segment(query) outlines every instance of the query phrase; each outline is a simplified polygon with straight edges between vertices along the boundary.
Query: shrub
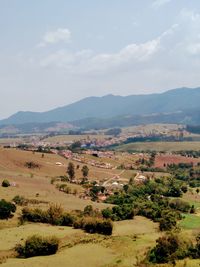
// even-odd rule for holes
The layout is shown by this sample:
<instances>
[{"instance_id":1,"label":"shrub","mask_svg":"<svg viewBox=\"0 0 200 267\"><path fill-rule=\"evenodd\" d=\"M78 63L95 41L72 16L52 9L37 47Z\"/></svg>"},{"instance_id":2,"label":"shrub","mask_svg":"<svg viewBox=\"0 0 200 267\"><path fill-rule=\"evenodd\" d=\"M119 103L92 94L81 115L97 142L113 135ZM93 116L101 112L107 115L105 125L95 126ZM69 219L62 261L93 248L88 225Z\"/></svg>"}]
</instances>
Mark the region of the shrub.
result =
<instances>
[{"instance_id":1,"label":"shrub","mask_svg":"<svg viewBox=\"0 0 200 267\"><path fill-rule=\"evenodd\" d=\"M109 208L105 208L107 209L102 210L102 214L104 218L108 219L109 218L113 220L114 221L118 221L130 219L133 219L134 215L134 211L132 206L130 205L125 204L123 205L115 206L111 209Z\"/></svg>"},{"instance_id":2,"label":"shrub","mask_svg":"<svg viewBox=\"0 0 200 267\"><path fill-rule=\"evenodd\" d=\"M42 256L55 254L57 252L59 244L59 240L58 239L54 237L46 238L34 235L26 240L25 245L17 245L15 248L16 251L20 257L25 257L25 258L37 256Z\"/></svg>"},{"instance_id":3,"label":"shrub","mask_svg":"<svg viewBox=\"0 0 200 267\"><path fill-rule=\"evenodd\" d=\"M25 162L24 166L30 169L40 168L40 165L34 162L30 161L31 162Z\"/></svg>"},{"instance_id":4,"label":"shrub","mask_svg":"<svg viewBox=\"0 0 200 267\"><path fill-rule=\"evenodd\" d=\"M13 203L5 201L3 198L0 202L0 219L7 219L11 217L12 216L12 212L13 214L16 210L16 206Z\"/></svg>"},{"instance_id":5,"label":"shrub","mask_svg":"<svg viewBox=\"0 0 200 267\"><path fill-rule=\"evenodd\" d=\"M9 181L5 179L5 180L2 181L2 187L9 187L10 186L10 182Z\"/></svg>"},{"instance_id":6,"label":"shrub","mask_svg":"<svg viewBox=\"0 0 200 267\"><path fill-rule=\"evenodd\" d=\"M107 235L111 235L112 233L113 225L111 221L110 220L106 220L97 218L86 218L83 223L83 228L86 232L91 233L95 233Z\"/></svg>"},{"instance_id":7,"label":"shrub","mask_svg":"<svg viewBox=\"0 0 200 267\"><path fill-rule=\"evenodd\" d=\"M73 225L74 228L77 229L83 229L84 225L84 219L82 218L76 218L76 220L74 220Z\"/></svg>"},{"instance_id":8,"label":"shrub","mask_svg":"<svg viewBox=\"0 0 200 267\"><path fill-rule=\"evenodd\" d=\"M36 208L34 209L24 208L22 211L22 215L21 220L24 221L37 222L48 223L48 216L47 212L44 211L40 209Z\"/></svg>"},{"instance_id":9,"label":"shrub","mask_svg":"<svg viewBox=\"0 0 200 267\"><path fill-rule=\"evenodd\" d=\"M189 212L191 208L189 203L181 200L179 199L173 199L175 200L171 200L169 204L170 208L183 212Z\"/></svg>"},{"instance_id":10,"label":"shrub","mask_svg":"<svg viewBox=\"0 0 200 267\"><path fill-rule=\"evenodd\" d=\"M64 213L62 216L62 226L72 226L74 222L75 219L74 216L69 213Z\"/></svg>"},{"instance_id":11,"label":"shrub","mask_svg":"<svg viewBox=\"0 0 200 267\"><path fill-rule=\"evenodd\" d=\"M21 206L26 205L27 205L27 201L23 196L17 195L11 200L16 204Z\"/></svg>"},{"instance_id":12,"label":"shrub","mask_svg":"<svg viewBox=\"0 0 200 267\"><path fill-rule=\"evenodd\" d=\"M176 234L170 233L169 235L161 237L160 238L156 240L156 246L150 251L149 260L151 262L156 263L160 263L175 262L176 259L183 259L189 255L189 249L191 245L187 242L186 242Z\"/></svg>"},{"instance_id":13,"label":"shrub","mask_svg":"<svg viewBox=\"0 0 200 267\"><path fill-rule=\"evenodd\" d=\"M63 210L61 206L56 204L52 204L49 208L46 213L47 213L47 222L53 225L61 225L62 223Z\"/></svg>"},{"instance_id":14,"label":"shrub","mask_svg":"<svg viewBox=\"0 0 200 267\"><path fill-rule=\"evenodd\" d=\"M162 215L162 218L160 219L160 223L159 227L161 231L167 231L171 230L176 227L177 221L176 223L177 218L175 213L173 212L169 212L167 213Z\"/></svg>"},{"instance_id":15,"label":"shrub","mask_svg":"<svg viewBox=\"0 0 200 267\"><path fill-rule=\"evenodd\" d=\"M65 175L64 176L60 176L60 180L63 182L69 182L69 177Z\"/></svg>"}]
</instances>

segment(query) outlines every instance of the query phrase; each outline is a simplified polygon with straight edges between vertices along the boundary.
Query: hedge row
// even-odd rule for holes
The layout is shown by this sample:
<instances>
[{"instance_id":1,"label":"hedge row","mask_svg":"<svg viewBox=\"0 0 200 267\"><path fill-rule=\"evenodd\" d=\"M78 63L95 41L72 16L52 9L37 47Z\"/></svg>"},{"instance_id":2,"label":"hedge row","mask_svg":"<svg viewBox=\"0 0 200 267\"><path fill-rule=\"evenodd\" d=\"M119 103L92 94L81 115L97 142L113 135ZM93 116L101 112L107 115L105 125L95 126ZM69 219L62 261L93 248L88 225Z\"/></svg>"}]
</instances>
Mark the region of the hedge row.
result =
<instances>
[{"instance_id":1,"label":"hedge row","mask_svg":"<svg viewBox=\"0 0 200 267\"><path fill-rule=\"evenodd\" d=\"M62 208L61 207L56 205L52 205L49 209L45 211L37 208L35 209L24 208L22 211L22 216L21 218L22 222L25 221L37 222L44 223L48 223L53 225L68 226L72 226L77 229L82 229L89 233L97 233L107 235L111 235L112 233L113 225L111 220L95 217L88 216L83 213L84 214L74 214L63 212Z\"/></svg>"}]
</instances>

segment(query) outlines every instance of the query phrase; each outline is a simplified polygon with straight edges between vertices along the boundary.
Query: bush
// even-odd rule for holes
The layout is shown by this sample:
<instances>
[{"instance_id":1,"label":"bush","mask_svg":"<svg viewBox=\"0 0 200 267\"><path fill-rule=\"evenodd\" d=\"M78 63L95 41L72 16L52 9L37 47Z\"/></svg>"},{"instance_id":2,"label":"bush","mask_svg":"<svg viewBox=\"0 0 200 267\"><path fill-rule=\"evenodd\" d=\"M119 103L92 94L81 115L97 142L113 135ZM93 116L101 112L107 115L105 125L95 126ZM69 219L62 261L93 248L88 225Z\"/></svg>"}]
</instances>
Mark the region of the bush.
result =
<instances>
[{"instance_id":1,"label":"bush","mask_svg":"<svg viewBox=\"0 0 200 267\"><path fill-rule=\"evenodd\" d=\"M72 226L74 222L75 219L74 216L69 213L64 213L62 216L62 226Z\"/></svg>"},{"instance_id":2,"label":"bush","mask_svg":"<svg viewBox=\"0 0 200 267\"><path fill-rule=\"evenodd\" d=\"M21 206L26 205L27 205L28 201L22 196L18 195L17 195L11 200L16 204Z\"/></svg>"},{"instance_id":3,"label":"bush","mask_svg":"<svg viewBox=\"0 0 200 267\"><path fill-rule=\"evenodd\" d=\"M72 226L76 229L82 229L89 233L97 233L107 235L111 235L112 233L113 225L111 221L110 220L102 219L101 217L97 217L97 216L101 216L99 212L98 214L96 210L93 210L94 215L95 217L93 217L85 216L84 213L79 213L74 214L70 213L64 213L61 207L56 205L52 205L47 211L44 211L40 209L33 209L25 208L22 210L22 214L21 221L28 221L35 222L48 223L53 225L68 226ZM87 206L85 210L90 209L90 206Z\"/></svg>"},{"instance_id":4,"label":"bush","mask_svg":"<svg viewBox=\"0 0 200 267\"><path fill-rule=\"evenodd\" d=\"M123 205L115 206L111 209L109 208L105 208L107 209L102 210L102 214L104 218L108 219L108 218L114 221L118 221L130 219L133 219L134 215L134 211L132 206L130 205L125 204Z\"/></svg>"},{"instance_id":5,"label":"bush","mask_svg":"<svg viewBox=\"0 0 200 267\"><path fill-rule=\"evenodd\" d=\"M189 203L181 200L179 199L173 199L175 200L171 200L169 204L170 208L176 210L183 212L187 212L186 213L190 211L191 208Z\"/></svg>"},{"instance_id":6,"label":"bush","mask_svg":"<svg viewBox=\"0 0 200 267\"><path fill-rule=\"evenodd\" d=\"M26 240L25 245L17 245L15 248L16 251L20 257L25 257L25 258L37 256L42 256L55 254L57 252L59 244L59 240L58 239L54 237L46 238L34 235Z\"/></svg>"},{"instance_id":7,"label":"bush","mask_svg":"<svg viewBox=\"0 0 200 267\"><path fill-rule=\"evenodd\" d=\"M34 162L30 161L31 162L25 162L24 166L30 169L40 168L40 165Z\"/></svg>"},{"instance_id":8,"label":"bush","mask_svg":"<svg viewBox=\"0 0 200 267\"><path fill-rule=\"evenodd\" d=\"M161 237L157 240L156 241L156 245L151 251L149 257L149 261L155 263L165 263L172 262L174 263L176 259L183 259L188 256L188 253L190 245L186 242L182 240L183 239L178 237L180 236L173 234L169 234L169 235Z\"/></svg>"},{"instance_id":9,"label":"bush","mask_svg":"<svg viewBox=\"0 0 200 267\"><path fill-rule=\"evenodd\" d=\"M0 219L7 219L11 217L12 216L12 212L13 214L16 210L16 206L13 203L5 201L3 198L0 202Z\"/></svg>"},{"instance_id":10,"label":"bush","mask_svg":"<svg viewBox=\"0 0 200 267\"><path fill-rule=\"evenodd\" d=\"M5 179L5 180L2 181L2 187L9 187L10 186L10 182L9 181Z\"/></svg>"},{"instance_id":11,"label":"bush","mask_svg":"<svg viewBox=\"0 0 200 267\"><path fill-rule=\"evenodd\" d=\"M86 218L83 222L83 228L86 232L91 233L95 233L107 235L111 235L112 233L113 225L111 221L110 220L106 220L97 218Z\"/></svg>"},{"instance_id":12,"label":"bush","mask_svg":"<svg viewBox=\"0 0 200 267\"><path fill-rule=\"evenodd\" d=\"M84 219L82 218L76 218L76 219L73 223L73 227L76 229L83 229L84 227Z\"/></svg>"},{"instance_id":13,"label":"bush","mask_svg":"<svg viewBox=\"0 0 200 267\"><path fill-rule=\"evenodd\" d=\"M176 222L177 218L177 217L175 213L173 212L165 212L167 213L163 214L161 220L160 218L160 223L159 227L161 231L167 231L171 230L176 227L177 221Z\"/></svg>"},{"instance_id":14,"label":"bush","mask_svg":"<svg viewBox=\"0 0 200 267\"><path fill-rule=\"evenodd\" d=\"M47 222L53 225L62 225L63 215L63 210L61 206L56 204L52 204L49 208L46 213L47 213Z\"/></svg>"}]
</instances>

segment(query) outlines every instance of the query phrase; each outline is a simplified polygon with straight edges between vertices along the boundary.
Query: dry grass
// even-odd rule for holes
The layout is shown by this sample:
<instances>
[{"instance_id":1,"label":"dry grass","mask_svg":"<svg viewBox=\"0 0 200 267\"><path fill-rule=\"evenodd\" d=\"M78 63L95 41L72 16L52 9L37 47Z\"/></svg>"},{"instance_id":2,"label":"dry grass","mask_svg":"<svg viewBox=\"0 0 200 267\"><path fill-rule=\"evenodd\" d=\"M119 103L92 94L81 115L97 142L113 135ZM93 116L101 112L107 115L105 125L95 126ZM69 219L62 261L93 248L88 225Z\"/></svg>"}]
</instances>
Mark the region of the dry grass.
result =
<instances>
[{"instance_id":1,"label":"dry grass","mask_svg":"<svg viewBox=\"0 0 200 267\"><path fill-rule=\"evenodd\" d=\"M128 220L116 222L114 224L114 228L113 235L116 236L137 235L146 234L150 234L158 232L158 224L153 222L150 220L140 216L136 216L133 220Z\"/></svg>"},{"instance_id":2,"label":"dry grass","mask_svg":"<svg viewBox=\"0 0 200 267\"><path fill-rule=\"evenodd\" d=\"M145 151L149 150L154 151L174 151L189 150L193 150L197 151L200 150L200 142L137 142L128 144L125 145L121 145L117 147L116 148L117 151Z\"/></svg>"},{"instance_id":3,"label":"dry grass","mask_svg":"<svg viewBox=\"0 0 200 267\"><path fill-rule=\"evenodd\" d=\"M40 224L32 223L33 224L20 225L22 226L0 230L1 236L0 242L0 246L1 250L8 250L14 248L16 244L24 242L29 236L37 234L44 237L49 236L55 236L59 238L63 238L80 232L82 230L77 230L70 227L65 227L53 226L44 224Z\"/></svg>"},{"instance_id":4,"label":"dry grass","mask_svg":"<svg viewBox=\"0 0 200 267\"><path fill-rule=\"evenodd\" d=\"M49 137L45 139L44 138L44 142L53 142L57 143L62 142L70 142L77 141L85 139L92 139L103 140L109 137L110 136L102 135L59 135L57 136Z\"/></svg>"},{"instance_id":5,"label":"dry grass","mask_svg":"<svg viewBox=\"0 0 200 267\"><path fill-rule=\"evenodd\" d=\"M83 245L78 245L74 247L67 249L63 250L55 255L43 257L37 257L26 259L10 259L4 264L2 264L2 267L23 267L21 266L38 267L40 266L45 267L53 267L58 266L62 267L66 266L73 267L86 267L93 266L97 267L104 266L112 261L115 256L111 249L101 246L97 244L87 244Z\"/></svg>"},{"instance_id":6,"label":"dry grass","mask_svg":"<svg viewBox=\"0 0 200 267\"><path fill-rule=\"evenodd\" d=\"M13 186L6 188L0 187L0 197L10 201L14 196L18 195L22 195L27 198L36 198L36 194L38 195L37 199L40 200L46 201L50 203L60 203L66 210L79 209L83 209L87 205L91 204L101 209L105 207L105 204L100 204L92 202L88 200L83 200L76 196L66 194L57 190L54 185L50 184L51 178L53 178L62 175L66 175L66 167L69 161L57 155L49 154L45 154L45 158L42 158L40 153L33 154L32 152L21 151L13 149L0 149L0 184L5 177L11 182L15 182L17 186L13 187ZM99 177L103 177L107 178L107 173L108 172L104 173L105 170L98 169L97 174L98 177L95 176L95 172L94 168L91 168L91 176L95 179ZM41 168L29 169L24 166L26 161L32 161L39 164ZM74 187L79 191L83 189L80 186L74 185L70 185L73 191ZM57 166L56 163L57 161L62 162L64 166ZM80 169L77 173L77 177L81 178L82 176ZM80 165L81 170L82 165Z\"/></svg>"}]
</instances>

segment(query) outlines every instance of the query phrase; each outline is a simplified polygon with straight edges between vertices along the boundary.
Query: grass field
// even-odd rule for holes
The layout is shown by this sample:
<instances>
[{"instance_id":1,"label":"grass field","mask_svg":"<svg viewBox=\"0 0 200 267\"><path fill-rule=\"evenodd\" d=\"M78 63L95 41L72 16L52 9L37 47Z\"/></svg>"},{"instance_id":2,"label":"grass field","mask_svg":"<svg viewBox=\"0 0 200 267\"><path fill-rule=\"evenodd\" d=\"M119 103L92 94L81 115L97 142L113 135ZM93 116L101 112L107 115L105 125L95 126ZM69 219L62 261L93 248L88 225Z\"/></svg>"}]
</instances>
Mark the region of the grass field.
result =
<instances>
[{"instance_id":1,"label":"grass field","mask_svg":"<svg viewBox=\"0 0 200 267\"><path fill-rule=\"evenodd\" d=\"M77 141L85 139L92 139L103 140L108 138L110 136L105 135L101 134L103 135L91 135L87 134L89 135L61 135L50 137L47 138L42 141L47 142L57 142L55 143L64 142L68 142Z\"/></svg>"},{"instance_id":2,"label":"grass field","mask_svg":"<svg viewBox=\"0 0 200 267\"><path fill-rule=\"evenodd\" d=\"M5 267L20 267L24 266L33 267L40 267L38 266L47 267L53 267L57 266L62 267L68 266L73 267L86 267L93 266L97 267L104 266L112 261L115 256L111 249L101 246L97 244L86 244L84 245L78 245L74 247L64 250L60 252L55 255L43 257L37 257L26 259L10 259L5 263L0 266Z\"/></svg>"},{"instance_id":3,"label":"grass field","mask_svg":"<svg viewBox=\"0 0 200 267\"><path fill-rule=\"evenodd\" d=\"M1 265L4 267L27 266L33 267L44 266L52 267L56 266L65 267L66 265L70 267L80 267L78 266L86 267L91 266L112 267L116 266L123 267L129 267L143 257L149 247L154 245L156 240L159 235L156 222L155 224L149 220L142 217L136 216L134 219L122 222L116 222L114 226L114 234L110 237L105 237L97 235L90 235L86 234L80 230L75 230L68 227L59 227L37 224L29 224L11 229L7 229L1 230L2 235L2 239L0 242L0 247L6 249L12 248L14 244L25 241L23 240L33 233L41 234L45 236L48 235L55 235L62 239L62 245L60 250L56 255L43 257L36 257L28 259L9 259ZM66 244L73 244L69 246Z\"/></svg>"},{"instance_id":4,"label":"grass field","mask_svg":"<svg viewBox=\"0 0 200 267\"><path fill-rule=\"evenodd\" d=\"M200 216L198 216L194 214L184 214L185 219L184 217L183 221L182 219L179 225L184 229L200 229Z\"/></svg>"},{"instance_id":5,"label":"grass field","mask_svg":"<svg viewBox=\"0 0 200 267\"><path fill-rule=\"evenodd\" d=\"M30 236L35 234L46 237L47 236L55 236L59 238L63 238L80 232L82 230L77 230L70 227L62 227L54 226L43 224L34 224L28 223L30 224L22 225L18 227L9 228L0 230L1 237L0 242L0 246L1 250L8 250L13 248L16 244L21 243L25 240Z\"/></svg>"},{"instance_id":6,"label":"grass field","mask_svg":"<svg viewBox=\"0 0 200 267\"><path fill-rule=\"evenodd\" d=\"M136 142L134 143L126 144L124 145L120 145L115 148L116 151L145 151L149 150L154 151L174 151L189 150L193 150L197 151L200 150L200 142Z\"/></svg>"},{"instance_id":7,"label":"grass field","mask_svg":"<svg viewBox=\"0 0 200 267\"><path fill-rule=\"evenodd\" d=\"M149 234L154 233L158 231L158 224L151 221L145 218L140 216L136 216L133 220L128 220L117 222L114 223L114 228L113 235L115 236L119 236L134 235Z\"/></svg>"},{"instance_id":8,"label":"grass field","mask_svg":"<svg viewBox=\"0 0 200 267\"><path fill-rule=\"evenodd\" d=\"M61 245L57 255L24 259L9 258L6 262L2 264L2 267L40 267L53 267L57 266L62 267L121 267L139 266L139 262L143 259L147 253L155 244L157 239L161 234L158 230L158 224L151 221L143 217L135 216L133 220L129 220L118 222L114 222L113 236L104 236L87 234L81 230L76 230L70 227L62 227L52 226L45 224L34 224L32 223L18 226L18 218L21 212L21 207L18 207L14 217L8 220L0 220L0 263L4 254L9 256L10 250L18 243L23 243L27 237L36 234L47 236L56 235L61 241ZM66 194L57 190L55 186L50 183L52 177L66 174L66 167L69 161L59 156L51 154L45 154L43 159L40 153L36 153L21 151L13 149L0 149L0 184L5 177L11 182L15 182L17 186L13 186L6 188L0 187L0 197L10 201L16 195L22 195L30 199L35 199L49 202L38 204L28 204L32 207L48 208L49 203L60 203L65 210L83 209L85 206L90 204L97 208L101 209L107 207L107 204L93 202L81 199L77 196ZM132 170L124 171L116 169L107 170L89 166L90 169L89 178L94 179L108 179L118 174L122 173L120 178L128 180L135 173ZM180 223L183 233L191 235L195 231L199 231L200 219L199 213L193 215L189 214ZM130 163L135 161L137 155L129 155L126 153L116 153L116 159L111 159L112 163L118 165L126 161L126 157ZM200 196L195 192L188 191L183 198L191 204L194 203L196 208L200 207ZM41 168L29 169L24 166L25 161L32 161L39 164ZM176 265L180 267L185 266L194 267L198 266L195 260L188 260L186 266L183 260ZM77 172L77 178L81 178L81 168L83 164L80 164L74 161L76 167L77 163L81 166ZM68 185L75 187L78 191L83 189L78 185ZM62 162L62 166L55 165L57 161ZM103 159L96 158L96 160L108 161L104 157ZM163 265L163 267L168 267L171 265Z\"/></svg>"},{"instance_id":9,"label":"grass field","mask_svg":"<svg viewBox=\"0 0 200 267\"><path fill-rule=\"evenodd\" d=\"M66 210L79 209L83 209L87 205L92 204L96 207L103 208L107 206L106 204L96 203L86 200L81 199L77 196L66 194L57 190L55 185L50 184L51 178L57 177L61 175L66 175L66 167L69 161L59 156L51 154L45 154L44 158L41 157L41 153L37 153L33 154L32 152L21 151L13 149L0 149L0 185L3 179L8 179L11 183L15 183L17 185L6 188L0 186L0 197L10 201L14 196L18 195L22 195L27 198L32 199L36 198L36 194L38 195L37 199L42 201L46 201L50 203L60 203ZM91 172L90 174L93 179L112 177L114 175L112 170L108 171L103 169L97 169L95 172L95 168L91 168ZM29 169L24 166L26 161L32 161L39 164L40 168L33 169ZM78 191L83 189L77 185L69 185L73 189L75 186ZM80 178L82 177L81 170L77 171L77 177ZM57 166L55 162L62 162L63 166ZM80 163L80 169L82 165ZM120 170L116 171L120 173Z\"/></svg>"}]
</instances>

